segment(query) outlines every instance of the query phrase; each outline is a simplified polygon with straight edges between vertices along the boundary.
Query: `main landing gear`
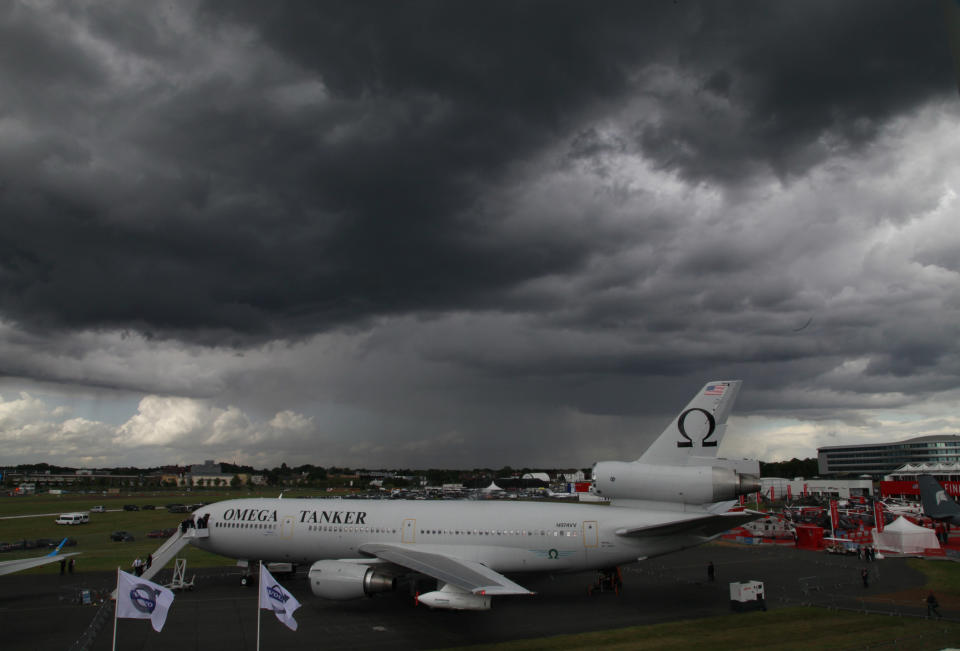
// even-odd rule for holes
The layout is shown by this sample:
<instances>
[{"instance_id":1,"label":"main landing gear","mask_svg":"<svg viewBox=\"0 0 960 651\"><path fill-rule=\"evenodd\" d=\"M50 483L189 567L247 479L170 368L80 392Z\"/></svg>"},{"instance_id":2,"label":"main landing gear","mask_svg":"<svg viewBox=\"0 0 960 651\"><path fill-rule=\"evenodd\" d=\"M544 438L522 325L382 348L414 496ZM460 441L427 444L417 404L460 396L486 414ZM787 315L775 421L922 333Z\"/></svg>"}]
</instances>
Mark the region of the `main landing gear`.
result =
<instances>
[{"instance_id":1,"label":"main landing gear","mask_svg":"<svg viewBox=\"0 0 960 651\"><path fill-rule=\"evenodd\" d=\"M588 594L592 596L596 592L612 592L619 595L623 587L622 576L619 567L614 567L601 570L598 574L596 583L592 585L588 588Z\"/></svg>"},{"instance_id":2,"label":"main landing gear","mask_svg":"<svg viewBox=\"0 0 960 651\"><path fill-rule=\"evenodd\" d=\"M241 586L246 586L252 583L255 579L254 575L251 571L251 567L255 568L255 572L259 573L259 563L256 561L238 561L238 566L242 567L242 573L240 581Z\"/></svg>"}]
</instances>

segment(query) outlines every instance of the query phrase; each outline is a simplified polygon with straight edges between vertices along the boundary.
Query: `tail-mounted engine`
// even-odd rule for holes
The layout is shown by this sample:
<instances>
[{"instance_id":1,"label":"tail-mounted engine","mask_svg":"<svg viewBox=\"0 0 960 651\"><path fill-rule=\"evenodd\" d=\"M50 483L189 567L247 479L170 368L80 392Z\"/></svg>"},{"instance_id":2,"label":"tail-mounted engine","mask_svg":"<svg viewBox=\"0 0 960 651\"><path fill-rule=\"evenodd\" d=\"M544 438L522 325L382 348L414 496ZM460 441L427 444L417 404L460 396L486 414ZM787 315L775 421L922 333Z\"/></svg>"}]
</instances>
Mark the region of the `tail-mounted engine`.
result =
<instances>
[{"instance_id":1,"label":"tail-mounted engine","mask_svg":"<svg viewBox=\"0 0 960 651\"><path fill-rule=\"evenodd\" d=\"M755 475L742 474L728 468L709 466L675 466L655 465L633 462L620 462L609 461L595 463L593 470L593 492L603 497L613 499L628 499L683 503L688 504L704 504L733 499L742 494L749 494L759 491L759 480Z\"/></svg>"}]
</instances>

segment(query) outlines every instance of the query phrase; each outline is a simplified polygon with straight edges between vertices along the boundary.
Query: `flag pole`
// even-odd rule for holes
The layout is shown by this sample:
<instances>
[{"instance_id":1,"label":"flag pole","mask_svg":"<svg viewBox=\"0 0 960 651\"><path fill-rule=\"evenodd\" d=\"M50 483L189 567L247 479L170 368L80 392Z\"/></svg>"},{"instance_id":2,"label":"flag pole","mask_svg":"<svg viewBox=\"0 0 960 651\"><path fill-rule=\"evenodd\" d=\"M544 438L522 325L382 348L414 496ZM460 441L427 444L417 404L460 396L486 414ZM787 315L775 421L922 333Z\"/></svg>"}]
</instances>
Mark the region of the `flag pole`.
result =
<instances>
[{"instance_id":1,"label":"flag pole","mask_svg":"<svg viewBox=\"0 0 960 651\"><path fill-rule=\"evenodd\" d=\"M260 583L262 576L258 576L257 587L257 639L256 650L260 651L260 635L261 613L261 599L262 591ZM259 573L262 575L262 572Z\"/></svg>"},{"instance_id":2,"label":"flag pole","mask_svg":"<svg viewBox=\"0 0 960 651\"><path fill-rule=\"evenodd\" d=\"M120 569L118 565L116 579L116 592L115 590L116 597L114 601L115 603L115 607L113 627L113 635L112 650L116 651L117 627L117 617L119 605L119 581L120 577L119 576Z\"/></svg>"}]
</instances>

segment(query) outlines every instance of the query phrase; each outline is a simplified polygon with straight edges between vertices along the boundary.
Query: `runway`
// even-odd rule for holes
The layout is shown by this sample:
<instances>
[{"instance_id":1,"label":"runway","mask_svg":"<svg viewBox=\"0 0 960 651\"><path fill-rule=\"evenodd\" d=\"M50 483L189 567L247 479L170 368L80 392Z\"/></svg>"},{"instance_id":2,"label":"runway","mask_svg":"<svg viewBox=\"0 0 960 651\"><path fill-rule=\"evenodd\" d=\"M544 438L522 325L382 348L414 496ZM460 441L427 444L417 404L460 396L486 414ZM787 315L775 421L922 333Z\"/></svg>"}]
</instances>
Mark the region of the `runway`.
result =
<instances>
[{"instance_id":1,"label":"runway","mask_svg":"<svg viewBox=\"0 0 960 651\"><path fill-rule=\"evenodd\" d=\"M764 581L769 609L806 603L819 603L842 607L882 609L887 602L862 601L866 597L923 586L924 576L908 567L905 559L888 559L870 564L855 559L774 546L745 546L717 543L624 567L624 592L588 595L587 588L594 580L594 574L512 577L538 593L530 597L495 598L492 610L485 612L431 611L400 592L348 602L327 602L311 596L304 572L281 583L304 604L295 614L300 630L288 631L270 612L262 611L261 636L263 648L304 649L430 649L607 629L690 618L731 614L728 582L746 580ZM100 627L93 636L89 628L99 609L94 605L79 605L71 601L80 588L108 592L115 586L113 573L96 573L59 576L56 564L45 575L10 575L0 578L0 642L4 649L68 649L82 638L92 650L110 650L113 623L111 603L106 606ZM197 574L195 590L178 592L163 632L156 634L144 620L119 620L117 648L167 651L171 648L210 651L254 650L257 629L256 588L239 586L239 569L187 569L187 575ZM871 587L863 588L859 572L864 565L871 569ZM706 565L712 559L717 569L717 582L707 582ZM894 606L890 606L921 613L921 605ZM166 569L155 579L162 583L170 579Z\"/></svg>"}]
</instances>

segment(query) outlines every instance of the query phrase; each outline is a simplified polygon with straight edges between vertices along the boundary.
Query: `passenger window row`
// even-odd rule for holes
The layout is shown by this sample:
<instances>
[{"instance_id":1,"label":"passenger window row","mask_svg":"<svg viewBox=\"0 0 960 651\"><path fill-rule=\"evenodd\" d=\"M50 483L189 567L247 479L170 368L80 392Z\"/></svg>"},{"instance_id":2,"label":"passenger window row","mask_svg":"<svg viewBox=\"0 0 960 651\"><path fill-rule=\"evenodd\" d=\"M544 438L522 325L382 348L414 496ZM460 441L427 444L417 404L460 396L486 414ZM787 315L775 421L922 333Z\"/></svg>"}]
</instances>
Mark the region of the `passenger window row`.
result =
<instances>
[{"instance_id":1,"label":"passenger window row","mask_svg":"<svg viewBox=\"0 0 960 651\"><path fill-rule=\"evenodd\" d=\"M460 535L501 536L505 535L524 536L533 536L578 537L578 531L574 530L538 530L460 530L444 530L420 529L420 535Z\"/></svg>"},{"instance_id":2,"label":"passenger window row","mask_svg":"<svg viewBox=\"0 0 960 651\"><path fill-rule=\"evenodd\" d=\"M367 533L388 534L396 534L398 529L392 529L381 527L368 527L346 526L324 525L308 525L308 531L325 532Z\"/></svg>"}]
</instances>

